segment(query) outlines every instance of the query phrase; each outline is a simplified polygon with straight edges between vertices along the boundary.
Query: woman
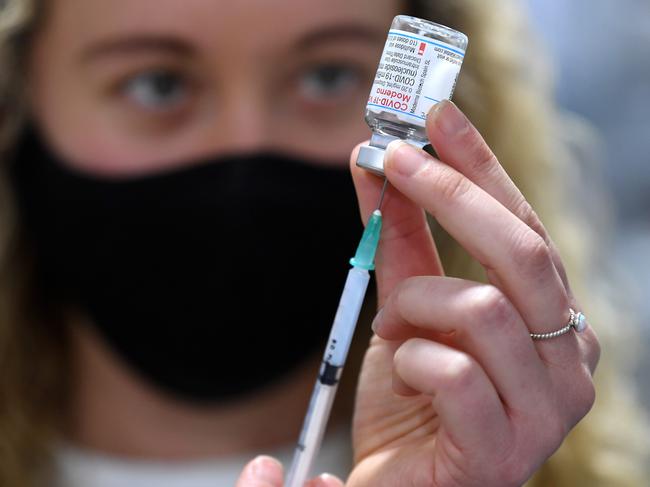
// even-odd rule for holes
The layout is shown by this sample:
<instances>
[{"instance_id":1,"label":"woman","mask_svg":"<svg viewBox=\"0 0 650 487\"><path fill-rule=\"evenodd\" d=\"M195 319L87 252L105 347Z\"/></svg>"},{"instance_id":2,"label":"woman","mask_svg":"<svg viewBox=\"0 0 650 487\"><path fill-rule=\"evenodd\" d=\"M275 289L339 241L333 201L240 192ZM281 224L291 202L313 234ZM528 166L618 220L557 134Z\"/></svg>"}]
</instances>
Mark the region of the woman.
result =
<instances>
[{"instance_id":1,"label":"woman","mask_svg":"<svg viewBox=\"0 0 650 487\"><path fill-rule=\"evenodd\" d=\"M552 205L550 114L521 61L504 48L521 31L513 3L451 2L345 1L215 2L53 0L48 2L4 1L2 16L2 150L7 191L3 191L1 360L3 443L0 472L3 485L103 485L100 470L118 485L229 485L226 477L196 460L225 458L225 471L250 451L276 452L296 439L341 278L337 273L360 231L350 212L354 196L343 168L350 148L367 135L362 109L390 19L400 11L430 18L467 32L472 44L456 97L538 212L554 220L561 214ZM386 168L392 187L385 205L385 227L377 272L380 313L360 377L354 420L354 464L347 485L520 485L539 469L538 485L614 485L635 482L630 469L601 471L592 462L606 447L588 426L572 435L552 460L541 466L593 404L592 374L600 351L592 329L533 344L529 334L553 331L567 323L570 308L581 309L568 287L564 266L537 217L467 119L451 104L441 104L428 120L429 137L445 165L403 146L392 147ZM478 267L445 237L433 244L420 207L434 214L443 227L488 269L489 286L442 277L441 260L448 274L472 278ZM237 485L281 485L280 465L262 457L247 466ZM363 219L376 203L379 181L353 168ZM315 251L320 259L317 279L287 287L286 266L311 264ZM334 477L322 477L321 485L340 485Z\"/></svg>"}]
</instances>

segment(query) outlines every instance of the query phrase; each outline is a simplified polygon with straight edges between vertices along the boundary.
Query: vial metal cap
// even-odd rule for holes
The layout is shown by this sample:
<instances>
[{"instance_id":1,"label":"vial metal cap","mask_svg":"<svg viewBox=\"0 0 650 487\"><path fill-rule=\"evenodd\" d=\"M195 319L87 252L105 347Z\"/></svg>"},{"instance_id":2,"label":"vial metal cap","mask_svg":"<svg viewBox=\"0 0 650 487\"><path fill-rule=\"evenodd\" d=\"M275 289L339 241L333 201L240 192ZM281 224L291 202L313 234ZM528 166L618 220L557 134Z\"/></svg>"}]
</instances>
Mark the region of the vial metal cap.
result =
<instances>
[{"instance_id":1,"label":"vial metal cap","mask_svg":"<svg viewBox=\"0 0 650 487\"><path fill-rule=\"evenodd\" d=\"M383 177L384 175L384 165L385 149L380 148L369 145L365 145L360 147L359 153L356 161L356 165Z\"/></svg>"}]
</instances>

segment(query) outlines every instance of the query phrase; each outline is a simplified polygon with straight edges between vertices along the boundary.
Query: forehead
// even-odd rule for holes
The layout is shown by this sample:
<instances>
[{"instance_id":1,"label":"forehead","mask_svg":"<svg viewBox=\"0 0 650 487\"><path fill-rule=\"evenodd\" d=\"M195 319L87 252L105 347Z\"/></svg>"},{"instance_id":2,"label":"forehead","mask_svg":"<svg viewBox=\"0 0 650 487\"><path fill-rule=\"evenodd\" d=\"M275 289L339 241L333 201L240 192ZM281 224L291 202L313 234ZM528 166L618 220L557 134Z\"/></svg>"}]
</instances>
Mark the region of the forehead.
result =
<instances>
[{"instance_id":1,"label":"forehead","mask_svg":"<svg viewBox=\"0 0 650 487\"><path fill-rule=\"evenodd\" d=\"M157 33L163 30L166 34L177 35L198 43L204 43L214 39L248 39L250 43L263 48L280 45L314 29L345 23L353 25L360 24L387 30L389 21L398 11L402 3L398 0L159 0L53 0L45 26L45 31L54 31L59 39L74 43L128 33L136 34Z\"/></svg>"}]
</instances>

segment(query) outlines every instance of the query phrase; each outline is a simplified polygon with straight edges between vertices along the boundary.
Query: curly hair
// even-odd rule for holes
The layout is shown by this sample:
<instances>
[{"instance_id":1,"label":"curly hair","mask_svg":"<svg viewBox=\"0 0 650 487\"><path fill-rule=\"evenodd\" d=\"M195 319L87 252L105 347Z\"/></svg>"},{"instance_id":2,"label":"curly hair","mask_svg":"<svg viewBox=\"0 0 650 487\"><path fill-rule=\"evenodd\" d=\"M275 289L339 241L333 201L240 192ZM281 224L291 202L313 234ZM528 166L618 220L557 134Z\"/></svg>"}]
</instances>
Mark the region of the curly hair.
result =
<instances>
[{"instance_id":1,"label":"curly hair","mask_svg":"<svg viewBox=\"0 0 650 487\"><path fill-rule=\"evenodd\" d=\"M48 455L61 429L68 390L68 355L64 320L41 299L33 276L28 243L21 236L20 216L16 213L7 179L7 165L26 112L26 71L23 65L28 56L30 40L46 5L39 0L0 0L0 371L0 486L33 487L47 471ZM559 116L551 101L552 78L527 30L524 14L518 0L411 0L404 3L407 14L429 18L467 33L471 43L454 99L482 133L510 175L540 215L564 254L570 276L582 276L593 252L583 244L579 247L567 236L588 233L587 227L568 212L566 175L571 173L572 162L569 153L558 142ZM571 432L560 449L545 464L527 486L641 486L646 449L641 416L628 390L614 351L603 359L596 377L598 397L594 410ZM483 280L483 270L451 238L436 229L442 259L449 274L476 280ZM606 351L616 350L607 326L615 323L611 306L602 299L586 300L584 306L601 319L596 325ZM582 297L588 294L579 281L572 284Z\"/></svg>"}]
</instances>

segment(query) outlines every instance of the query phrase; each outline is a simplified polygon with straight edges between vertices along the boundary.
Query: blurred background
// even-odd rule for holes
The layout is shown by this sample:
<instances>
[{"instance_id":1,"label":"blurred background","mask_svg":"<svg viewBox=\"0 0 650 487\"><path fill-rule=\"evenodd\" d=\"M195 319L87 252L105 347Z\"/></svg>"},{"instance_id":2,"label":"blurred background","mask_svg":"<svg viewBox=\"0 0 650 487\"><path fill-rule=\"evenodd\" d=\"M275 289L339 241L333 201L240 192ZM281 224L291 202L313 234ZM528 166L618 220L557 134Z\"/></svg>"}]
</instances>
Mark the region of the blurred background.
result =
<instances>
[{"instance_id":1,"label":"blurred background","mask_svg":"<svg viewBox=\"0 0 650 487\"><path fill-rule=\"evenodd\" d=\"M641 396L646 408L650 407L650 353L643 352L650 346L650 0L527 0L531 21L556 68L556 93L558 104L577 117L588 120L598 136L590 148L591 153L597 155L602 165L602 182L612 197L612 213L613 233L603 238L611 264L621 273L619 280L625 284L621 294L640 316L641 350L637 374Z\"/></svg>"}]
</instances>

